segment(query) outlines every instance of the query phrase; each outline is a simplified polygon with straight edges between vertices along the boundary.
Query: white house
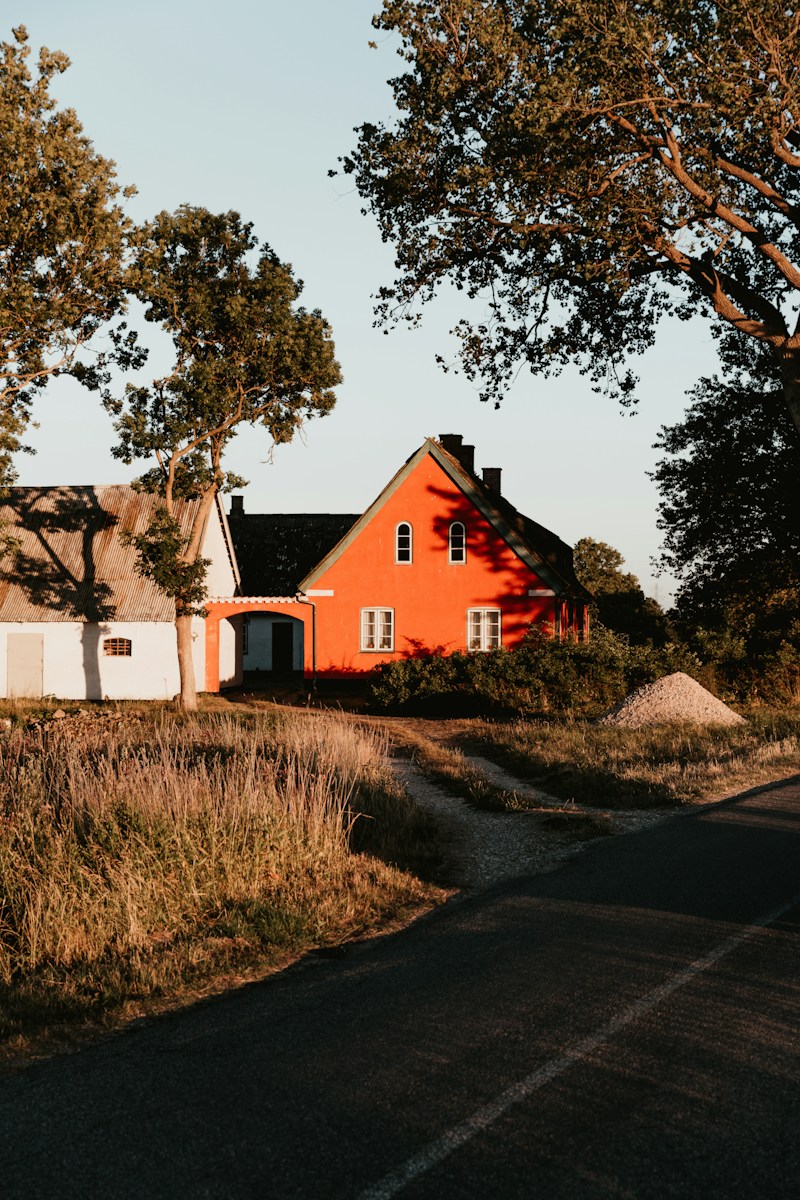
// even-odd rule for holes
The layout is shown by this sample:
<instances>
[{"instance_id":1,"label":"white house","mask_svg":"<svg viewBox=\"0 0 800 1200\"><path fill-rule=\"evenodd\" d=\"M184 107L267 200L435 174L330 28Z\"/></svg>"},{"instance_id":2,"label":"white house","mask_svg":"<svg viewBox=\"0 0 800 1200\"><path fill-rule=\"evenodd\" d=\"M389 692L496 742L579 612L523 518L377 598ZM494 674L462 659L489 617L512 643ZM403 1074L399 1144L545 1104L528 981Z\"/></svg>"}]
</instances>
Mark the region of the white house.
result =
<instances>
[{"instance_id":1,"label":"white house","mask_svg":"<svg viewBox=\"0 0 800 1200\"><path fill-rule=\"evenodd\" d=\"M0 561L0 695L11 697L53 696L66 699L169 699L180 691L173 602L135 572L135 549L122 544L120 532L143 533L159 500L124 485L33 488L13 487L0 506L0 527L19 544ZM206 582L209 595L234 595L240 582L226 517L218 500L207 522L201 554L211 561ZM235 617L220 623L220 674L223 685L240 682L242 621ZM193 619L194 664L199 689L206 677L204 619ZM198 501L181 502L177 513L183 532L187 532Z\"/></svg>"}]
</instances>

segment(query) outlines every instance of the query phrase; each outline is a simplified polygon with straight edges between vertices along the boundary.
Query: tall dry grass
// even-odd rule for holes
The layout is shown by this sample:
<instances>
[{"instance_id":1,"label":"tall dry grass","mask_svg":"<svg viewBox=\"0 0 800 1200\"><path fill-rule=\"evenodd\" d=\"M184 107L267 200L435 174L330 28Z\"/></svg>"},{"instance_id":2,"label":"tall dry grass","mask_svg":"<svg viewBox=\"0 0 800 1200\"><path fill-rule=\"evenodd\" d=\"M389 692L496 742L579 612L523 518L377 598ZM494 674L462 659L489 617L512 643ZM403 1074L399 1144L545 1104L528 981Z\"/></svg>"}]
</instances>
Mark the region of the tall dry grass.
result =
<instances>
[{"instance_id":1,"label":"tall dry grass","mask_svg":"<svg viewBox=\"0 0 800 1200\"><path fill-rule=\"evenodd\" d=\"M95 722L65 721L46 729L13 728L0 742L0 1033L8 1034L76 1012L117 1007L126 1000L176 991L205 977L367 930L385 915L432 894L420 881L371 855L353 853L352 843L378 848L385 859L406 860L430 846L431 828L399 791L385 765L382 738L332 717L307 719L300 715L248 720L218 715L186 720L164 714L155 722L127 720L108 728Z\"/></svg>"},{"instance_id":2,"label":"tall dry grass","mask_svg":"<svg viewBox=\"0 0 800 1200\"><path fill-rule=\"evenodd\" d=\"M800 771L800 714L795 711L771 712L763 711L752 714L746 724L735 726L705 726L685 723L638 729L598 726L586 721L542 722L520 721L504 725L475 721L470 735L481 746L482 752L555 796L605 808L628 808L683 804L712 799L783 778Z\"/></svg>"}]
</instances>

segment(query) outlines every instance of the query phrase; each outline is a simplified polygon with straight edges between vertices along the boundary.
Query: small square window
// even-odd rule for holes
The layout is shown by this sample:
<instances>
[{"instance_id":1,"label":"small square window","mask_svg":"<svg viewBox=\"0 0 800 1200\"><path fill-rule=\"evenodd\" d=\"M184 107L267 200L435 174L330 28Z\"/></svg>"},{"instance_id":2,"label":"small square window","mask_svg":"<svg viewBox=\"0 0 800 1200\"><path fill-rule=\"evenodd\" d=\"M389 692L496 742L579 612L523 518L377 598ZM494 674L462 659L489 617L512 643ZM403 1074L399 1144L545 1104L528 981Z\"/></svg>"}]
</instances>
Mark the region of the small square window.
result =
<instances>
[{"instance_id":1,"label":"small square window","mask_svg":"<svg viewBox=\"0 0 800 1200\"><path fill-rule=\"evenodd\" d=\"M102 651L104 656L119 657L132 657L132 642L130 639L121 637L112 637L103 640Z\"/></svg>"},{"instance_id":2,"label":"small square window","mask_svg":"<svg viewBox=\"0 0 800 1200\"><path fill-rule=\"evenodd\" d=\"M360 647L362 651L394 651L394 610L379 608L363 608L361 612L361 632Z\"/></svg>"}]
</instances>

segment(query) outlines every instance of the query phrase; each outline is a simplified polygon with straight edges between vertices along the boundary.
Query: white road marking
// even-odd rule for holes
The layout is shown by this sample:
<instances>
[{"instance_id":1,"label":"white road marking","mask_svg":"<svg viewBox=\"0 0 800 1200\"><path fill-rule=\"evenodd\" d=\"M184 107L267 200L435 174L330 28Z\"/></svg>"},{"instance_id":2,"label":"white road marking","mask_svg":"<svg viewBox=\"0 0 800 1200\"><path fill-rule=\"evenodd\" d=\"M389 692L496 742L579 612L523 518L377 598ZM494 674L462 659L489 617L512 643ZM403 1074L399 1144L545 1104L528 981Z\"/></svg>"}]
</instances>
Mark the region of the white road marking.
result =
<instances>
[{"instance_id":1,"label":"white road marking","mask_svg":"<svg viewBox=\"0 0 800 1200\"><path fill-rule=\"evenodd\" d=\"M462 1122L452 1127L405 1163L362 1192L357 1200L389 1200L460 1147L491 1126L512 1107L527 1098L573 1065L588 1057L627 1025L648 1012L725 957L761 929L774 923L800 903L800 892L789 901L748 925L738 933L724 940L706 955L698 959L635 1002L590 1036L582 1040L505 1090Z\"/></svg>"}]
</instances>

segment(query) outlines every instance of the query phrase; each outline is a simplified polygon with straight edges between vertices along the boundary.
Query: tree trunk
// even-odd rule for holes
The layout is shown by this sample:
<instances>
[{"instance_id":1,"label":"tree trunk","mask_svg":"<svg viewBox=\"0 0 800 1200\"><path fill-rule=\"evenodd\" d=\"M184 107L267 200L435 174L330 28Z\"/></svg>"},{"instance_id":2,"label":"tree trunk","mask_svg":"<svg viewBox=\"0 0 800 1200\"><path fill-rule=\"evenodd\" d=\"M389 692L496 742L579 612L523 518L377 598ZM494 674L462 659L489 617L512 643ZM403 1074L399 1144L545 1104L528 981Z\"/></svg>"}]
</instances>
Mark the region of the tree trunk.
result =
<instances>
[{"instance_id":1,"label":"tree trunk","mask_svg":"<svg viewBox=\"0 0 800 1200\"><path fill-rule=\"evenodd\" d=\"M196 711L198 704L192 649L192 614L182 612L180 608L176 603L176 617L175 621L180 679L180 687L179 704L182 709L189 711Z\"/></svg>"}]
</instances>

